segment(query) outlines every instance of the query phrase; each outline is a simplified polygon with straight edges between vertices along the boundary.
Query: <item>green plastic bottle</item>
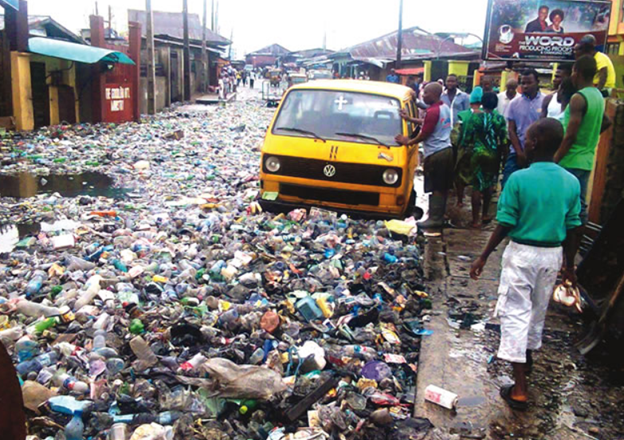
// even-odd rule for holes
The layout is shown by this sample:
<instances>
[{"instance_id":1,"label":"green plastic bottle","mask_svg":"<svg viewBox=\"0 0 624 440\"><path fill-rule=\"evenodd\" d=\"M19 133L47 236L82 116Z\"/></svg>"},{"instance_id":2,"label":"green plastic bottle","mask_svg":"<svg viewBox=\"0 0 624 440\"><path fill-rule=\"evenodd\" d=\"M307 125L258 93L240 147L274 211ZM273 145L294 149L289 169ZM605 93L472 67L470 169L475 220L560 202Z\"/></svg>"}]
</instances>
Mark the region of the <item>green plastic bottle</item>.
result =
<instances>
[{"instance_id":1,"label":"green plastic bottle","mask_svg":"<svg viewBox=\"0 0 624 440\"><path fill-rule=\"evenodd\" d=\"M145 330L142 321L139 319L133 319L131 322L129 329L132 334L138 335L144 333Z\"/></svg>"},{"instance_id":2,"label":"green plastic bottle","mask_svg":"<svg viewBox=\"0 0 624 440\"><path fill-rule=\"evenodd\" d=\"M52 317L39 322L35 324L35 329L36 333L40 334L56 325L56 318Z\"/></svg>"}]
</instances>

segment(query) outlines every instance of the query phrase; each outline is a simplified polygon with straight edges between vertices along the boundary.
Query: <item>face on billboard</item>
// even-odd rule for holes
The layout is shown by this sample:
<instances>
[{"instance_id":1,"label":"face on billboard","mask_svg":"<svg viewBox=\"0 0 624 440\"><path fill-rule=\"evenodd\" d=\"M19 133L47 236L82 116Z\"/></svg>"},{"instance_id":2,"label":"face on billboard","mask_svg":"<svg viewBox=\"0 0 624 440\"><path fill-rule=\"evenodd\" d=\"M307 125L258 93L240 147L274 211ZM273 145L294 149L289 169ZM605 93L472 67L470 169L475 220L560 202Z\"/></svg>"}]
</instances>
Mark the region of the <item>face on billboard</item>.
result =
<instances>
[{"instance_id":1,"label":"face on billboard","mask_svg":"<svg viewBox=\"0 0 624 440\"><path fill-rule=\"evenodd\" d=\"M593 35L598 42L598 47L606 44L612 2L605 0L590 1L582 0L489 0L488 20L484 48L484 58L490 60L503 60L572 61L575 57L575 46L584 35Z\"/></svg>"}]
</instances>

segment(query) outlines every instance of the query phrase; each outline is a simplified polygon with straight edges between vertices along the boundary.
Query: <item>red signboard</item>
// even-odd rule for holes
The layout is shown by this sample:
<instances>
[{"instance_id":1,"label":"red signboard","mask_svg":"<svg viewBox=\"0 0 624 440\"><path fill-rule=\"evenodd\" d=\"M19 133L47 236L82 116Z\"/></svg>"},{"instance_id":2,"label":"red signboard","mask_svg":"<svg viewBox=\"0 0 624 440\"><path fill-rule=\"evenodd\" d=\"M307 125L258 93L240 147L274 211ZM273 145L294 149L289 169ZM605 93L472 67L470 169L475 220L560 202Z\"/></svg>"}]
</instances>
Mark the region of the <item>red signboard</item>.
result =
<instances>
[{"instance_id":1,"label":"red signboard","mask_svg":"<svg viewBox=\"0 0 624 440\"><path fill-rule=\"evenodd\" d=\"M583 36L590 34L596 38L600 49L607 41L611 8L611 2L599 0L594 1L578 0L489 0L488 17L484 42L484 59L493 60L574 61L574 47Z\"/></svg>"},{"instance_id":2,"label":"red signboard","mask_svg":"<svg viewBox=\"0 0 624 440\"><path fill-rule=\"evenodd\" d=\"M132 97L133 91L129 84L113 84L107 83L104 87L104 114L103 120L107 122L113 122L118 123L132 121L133 119L133 104Z\"/></svg>"}]
</instances>

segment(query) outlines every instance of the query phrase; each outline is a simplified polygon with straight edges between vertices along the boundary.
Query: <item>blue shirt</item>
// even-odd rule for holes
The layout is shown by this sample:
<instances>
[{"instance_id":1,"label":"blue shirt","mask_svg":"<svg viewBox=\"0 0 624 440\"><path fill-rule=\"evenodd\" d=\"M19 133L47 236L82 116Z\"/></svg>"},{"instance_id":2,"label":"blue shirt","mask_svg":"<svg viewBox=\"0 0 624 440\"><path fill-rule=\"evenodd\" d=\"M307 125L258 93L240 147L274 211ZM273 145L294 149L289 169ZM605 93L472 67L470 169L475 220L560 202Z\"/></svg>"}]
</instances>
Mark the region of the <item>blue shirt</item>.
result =
<instances>
[{"instance_id":1,"label":"blue shirt","mask_svg":"<svg viewBox=\"0 0 624 440\"><path fill-rule=\"evenodd\" d=\"M498 203L497 221L502 225L512 228L509 235L513 241L522 244L545 247L559 247L565 239L568 230L581 226L580 213L581 209L580 198L580 184L577 178L560 166L552 162L535 162L529 168L518 171L511 175L505 186Z\"/></svg>"},{"instance_id":2,"label":"blue shirt","mask_svg":"<svg viewBox=\"0 0 624 440\"><path fill-rule=\"evenodd\" d=\"M443 102L452 109L452 116L451 123L454 124L457 120L457 115L462 111L468 110L470 107L470 96L466 93L458 89L452 103L447 91L444 92L441 98L442 102Z\"/></svg>"},{"instance_id":3,"label":"blue shirt","mask_svg":"<svg viewBox=\"0 0 624 440\"><path fill-rule=\"evenodd\" d=\"M398 84L400 82L399 80L399 76L395 74L396 75L390 74L388 76L387 74L386 80L387 82L396 83Z\"/></svg>"},{"instance_id":4,"label":"blue shirt","mask_svg":"<svg viewBox=\"0 0 624 440\"><path fill-rule=\"evenodd\" d=\"M515 98L510 102L505 116L508 121L514 121L517 129L516 133L520 142L522 150L524 150L526 136L526 132L531 125L540 119L541 115L544 96L540 91L535 98L531 99L527 96L523 94ZM512 147L510 150L510 156L515 155L515 151Z\"/></svg>"}]
</instances>

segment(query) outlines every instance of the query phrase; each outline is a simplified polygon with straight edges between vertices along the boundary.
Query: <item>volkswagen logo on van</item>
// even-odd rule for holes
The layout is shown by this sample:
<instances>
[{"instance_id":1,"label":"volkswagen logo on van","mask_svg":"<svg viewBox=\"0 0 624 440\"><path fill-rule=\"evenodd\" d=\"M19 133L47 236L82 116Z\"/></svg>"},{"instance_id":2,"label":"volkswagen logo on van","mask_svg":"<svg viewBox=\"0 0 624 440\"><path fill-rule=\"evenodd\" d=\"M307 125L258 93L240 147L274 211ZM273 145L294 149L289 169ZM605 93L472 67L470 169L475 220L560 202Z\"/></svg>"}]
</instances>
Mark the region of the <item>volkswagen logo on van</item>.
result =
<instances>
[{"instance_id":1,"label":"volkswagen logo on van","mask_svg":"<svg viewBox=\"0 0 624 440\"><path fill-rule=\"evenodd\" d=\"M328 177L333 177L336 173L336 168L332 165L326 165L323 171L325 176Z\"/></svg>"}]
</instances>

